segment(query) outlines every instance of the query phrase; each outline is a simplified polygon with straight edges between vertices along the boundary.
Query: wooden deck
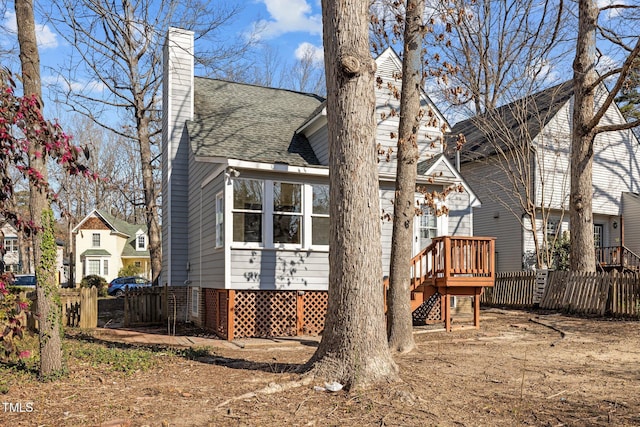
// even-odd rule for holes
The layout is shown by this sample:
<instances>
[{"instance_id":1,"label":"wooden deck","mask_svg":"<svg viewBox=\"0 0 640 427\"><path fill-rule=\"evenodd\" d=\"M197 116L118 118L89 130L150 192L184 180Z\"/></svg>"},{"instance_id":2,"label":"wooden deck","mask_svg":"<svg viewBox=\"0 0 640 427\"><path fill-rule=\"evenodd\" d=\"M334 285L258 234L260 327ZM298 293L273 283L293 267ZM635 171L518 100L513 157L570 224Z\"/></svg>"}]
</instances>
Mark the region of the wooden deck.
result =
<instances>
[{"instance_id":1,"label":"wooden deck","mask_svg":"<svg viewBox=\"0 0 640 427\"><path fill-rule=\"evenodd\" d=\"M629 271L632 272L636 272L640 271L640 256L623 246L615 246L611 247L604 247L596 248L596 259L597 265L606 271L617 270L621 272Z\"/></svg>"},{"instance_id":2,"label":"wooden deck","mask_svg":"<svg viewBox=\"0 0 640 427\"><path fill-rule=\"evenodd\" d=\"M437 292L441 294L441 310L447 331L451 331L451 317L450 296L474 296L474 327L479 328L480 296L484 287L493 286L495 282L495 238L485 237L440 236L433 239L432 243L411 259L411 271L412 279L411 290L412 310L417 309L425 300Z\"/></svg>"}]
</instances>

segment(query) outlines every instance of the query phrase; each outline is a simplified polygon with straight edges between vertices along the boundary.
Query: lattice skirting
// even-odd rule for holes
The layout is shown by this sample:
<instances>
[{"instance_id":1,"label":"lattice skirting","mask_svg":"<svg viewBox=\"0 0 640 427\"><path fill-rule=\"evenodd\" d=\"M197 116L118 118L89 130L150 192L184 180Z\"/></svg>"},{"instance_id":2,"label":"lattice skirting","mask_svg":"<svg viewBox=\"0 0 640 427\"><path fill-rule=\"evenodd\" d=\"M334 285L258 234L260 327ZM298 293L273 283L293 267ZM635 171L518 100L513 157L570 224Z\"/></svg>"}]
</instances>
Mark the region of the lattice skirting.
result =
<instances>
[{"instance_id":1,"label":"lattice skirting","mask_svg":"<svg viewBox=\"0 0 640 427\"><path fill-rule=\"evenodd\" d=\"M328 297L327 291L244 291L204 289L205 316L204 326L226 340L247 337L262 337L308 335L318 335L323 329Z\"/></svg>"}]
</instances>

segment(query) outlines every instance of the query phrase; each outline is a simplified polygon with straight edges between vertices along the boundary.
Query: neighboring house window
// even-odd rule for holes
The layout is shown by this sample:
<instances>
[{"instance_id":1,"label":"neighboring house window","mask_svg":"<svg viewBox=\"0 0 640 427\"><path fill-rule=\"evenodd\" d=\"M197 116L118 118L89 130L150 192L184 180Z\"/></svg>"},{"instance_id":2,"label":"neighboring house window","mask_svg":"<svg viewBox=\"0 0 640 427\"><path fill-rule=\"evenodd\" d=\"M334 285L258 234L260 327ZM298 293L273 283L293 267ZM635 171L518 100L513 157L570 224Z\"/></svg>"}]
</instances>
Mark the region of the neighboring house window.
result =
<instances>
[{"instance_id":1,"label":"neighboring house window","mask_svg":"<svg viewBox=\"0 0 640 427\"><path fill-rule=\"evenodd\" d=\"M199 288L195 287L191 289L191 314L194 316L198 316L199 310Z\"/></svg>"},{"instance_id":2,"label":"neighboring house window","mask_svg":"<svg viewBox=\"0 0 640 427\"><path fill-rule=\"evenodd\" d=\"M546 224L546 231L547 239L550 240L554 239L556 236L557 231L558 227L558 223L554 222L555 221L548 220Z\"/></svg>"},{"instance_id":3,"label":"neighboring house window","mask_svg":"<svg viewBox=\"0 0 640 427\"><path fill-rule=\"evenodd\" d=\"M108 260L104 259L106 260L103 260L103 274L104 276L108 276L109 274Z\"/></svg>"},{"instance_id":4,"label":"neighboring house window","mask_svg":"<svg viewBox=\"0 0 640 427\"><path fill-rule=\"evenodd\" d=\"M146 236L142 234L140 234L137 238L137 250L145 250L146 248Z\"/></svg>"},{"instance_id":5,"label":"neighboring house window","mask_svg":"<svg viewBox=\"0 0 640 427\"><path fill-rule=\"evenodd\" d=\"M602 224L595 224L594 227L594 238L595 248L599 248L603 246L603 232L604 228Z\"/></svg>"},{"instance_id":6,"label":"neighboring house window","mask_svg":"<svg viewBox=\"0 0 640 427\"><path fill-rule=\"evenodd\" d=\"M98 233L93 233L92 236L92 246L95 247L100 247L100 234Z\"/></svg>"},{"instance_id":7,"label":"neighboring house window","mask_svg":"<svg viewBox=\"0 0 640 427\"><path fill-rule=\"evenodd\" d=\"M262 181L246 179L236 179L233 183L234 190L233 197L233 241L238 242L262 242L262 221L263 199L263 185Z\"/></svg>"},{"instance_id":8,"label":"neighboring house window","mask_svg":"<svg viewBox=\"0 0 640 427\"><path fill-rule=\"evenodd\" d=\"M329 245L329 185L311 185L313 202L311 218L312 238L312 245Z\"/></svg>"},{"instance_id":9,"label":"neighboring house window","mask_svg":"<svg viewBox=\"0 0 640 427\"><path fill-rule=\"evenodd\" d=\"M223 193L219 192L216 196L216 207L215 226L216 236L215 241L216 247L222 247L224 243L224 202Z\"/></svg>"},{"instance_id":10,"label":"neighboring house window","mask_svg":"<svg viewBox=\"0 0 640 427\"><path fill-rule=\"evenodd\" d=\"M100 260L95 260L91 259L87 261L87 275L100 275Z\"/></svg>"},{"instance_id":11,"label":"neighboring house window","mask_svg":"<svg viewBox=\"0 0 640 427\"><path fill-rule=\"evenodd\" d=\"M6 253L13 252L17 252L18 250L18 243L17 239L5 239L4 242L4 248Z\"/></svg>"},{"instance_id":12,"label":"neighboring house window","mask_svg":"<svg viewBox=\"0 0 640 427\"><path fill-rule=\"evenodd\" d=\"M141 268L142 266L142 265L141 261L136 261L135 260L134 265L137 268Z\"/></svg>"},{"instance_id":13,"label":"neighboring house window","mask_svg":"<svg viewBox=\"0 0 640 427\"><path fill-rule=\"evenodd\" d=\"M301 244L302 215L302 185L278 182L273 182L273 243L282 244Z\"/></svg>"}]
</instances>

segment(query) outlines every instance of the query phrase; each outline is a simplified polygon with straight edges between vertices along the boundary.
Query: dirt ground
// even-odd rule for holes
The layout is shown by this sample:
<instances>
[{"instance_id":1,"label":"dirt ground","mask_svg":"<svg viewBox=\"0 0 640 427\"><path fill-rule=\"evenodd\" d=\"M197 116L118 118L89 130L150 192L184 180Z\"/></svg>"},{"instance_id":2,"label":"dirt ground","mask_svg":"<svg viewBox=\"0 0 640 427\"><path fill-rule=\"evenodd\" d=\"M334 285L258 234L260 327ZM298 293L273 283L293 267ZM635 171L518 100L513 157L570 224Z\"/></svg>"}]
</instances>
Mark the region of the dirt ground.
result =
<instances>
[{"instance_id":1,"label":"dirt ground","mask_svg":"<svg viewBox=\"0 0 640 427\"><path fill-rule=\"evenodd\" d=\"M40 383L33 379L9 382L9 393L0 396L0 401L14 403L14 411L0 410L0 426L78 426L103 424L141 426L505 426L523 425L544 426L640 426L640 322L632 322L575 318L563 315L483 309L480 330L469 329L449 333L416 329L417 351L396 357L402 381L384 385L362 392L332 392L314 390L316 383L295 387L290 386L301 377L292 372L313 354L316 342L302 341L293 345L276 341L249 348L216 347L193 352L189 358L156 349L154 355L159 362L146 369L130 373L116 372L99 363L70 363L68 376L55 382ZM15 403L20 403L25 411L16 413Z\"/></svg>"}]
</instances>

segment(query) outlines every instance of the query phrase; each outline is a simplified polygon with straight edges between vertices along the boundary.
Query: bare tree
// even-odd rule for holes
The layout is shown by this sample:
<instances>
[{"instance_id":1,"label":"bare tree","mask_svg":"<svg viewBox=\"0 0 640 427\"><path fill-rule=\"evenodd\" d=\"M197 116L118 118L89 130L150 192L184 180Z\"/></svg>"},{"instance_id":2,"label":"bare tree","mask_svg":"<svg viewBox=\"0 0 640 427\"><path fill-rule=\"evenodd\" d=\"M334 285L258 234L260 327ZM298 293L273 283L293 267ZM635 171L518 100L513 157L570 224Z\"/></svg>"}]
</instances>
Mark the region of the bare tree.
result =
<instances>
[{"instance_id":1,"label":"bare tree","mask_svg":"<svg viewBox=\"0 0 640 427\"><path fill-rule=\"evenodd\" d=\"M149 247L153 282L157 281L161 268L161 246L158 210L158 188L155 170L158 157L157 142L160 130L159 113L162 61L162 34L171 25L193 30L201 37L213 36L217 30L229 23L238 12L238 8L228 8L218 2L213 6L194 0L170 2L146 0L135 2L124 0L117 2L104 2L96 0L65 0L52 4L56 9L46 13L66 41L76 49L79 59L70 63L64 87L67 105L123 138L130 138L137 142L144 194L145 213L149 239ZM197 59L201 66L213 73L220 71L242 55L235 56L242 48L231 49L221 48L219 44L211 43L209 51L201 52ZM80 90L75 90L77 69L86 69L91 81ZM129 126L121 126L113 121L114 110L123 116ZM102 94L95 92L101 88Z\"/></svg>"},{"instance_id":2,"label":"bare tree","mask_svg":"<svg viewBox=\"0 0 640 427\"><path fill-rule=\"evenodd\" d=\"M378 382L397 379L397 367L391 357L386 338L383 305L379 211L378 176L375 141L374 95L375 63L371 56L368 33L368 2L350 0L342 2L324 0L322 4L325 65L327 80L327 104L330 159L330 245L329 298L324 331L319 347L309 363L316 375L341 382L351 389Z\"/></svg>"},{"instance_id":3,"label":"bare tree","mask_svg":"<svg viewBox=\"0 0 640 427\"><path fill-rule=\"evenodd\" d=\"M315 57L313 46L306 45L301 47L302 50L301 55L295 62L291 68L289 73L285 73L283 77L284 87L289 87L297 91L312 93L322 95L326 94L326 84L324 76L324 71L322 67L322 61Z\"/></svg>"},{"instance_id":4,"label":"bare tree","mask_svg":"<svg viewBox=\"0 0 640 427\"><path fill-rule=\"evenodd\" d=\"M636 28L632 25L613 27L616 23L634 17L624 16L624 12L637 15L640 6L623 4L606 6L600 9L595 0L579 0L578 29L575 56L573 63L574 76L573 80L575 97L573 115L571 162L571 185L570 196L571 250L570 257L571 271L595 271L593 219L592 198L593 144L598 133L627 129L640 125L640 120L634 120L620 125L600 124L601 120L622 89L636 59L640 54L640 40ZM599 75L596 69L598 54L596 44L598 34L624 57L623 64ZM601 103L595 104L596 93L606 79L613 79L613 84ZM607 11L615 11L619 18L609 20L605 23L599 21L599 17Z\"/></svg>"},{"instance_id":5,"label":"bare tree","mask_svg":"<svg viewBox=\"0 0 640 427\"><path fill-rule=\"evenodd\" d=\"M410 261L412 256L413 224L416 213L415 198L417 171L417 164L419 160L418 133L423 115L421 114L422 60L422 45L424 33L423 17L425 6L424 0L408 0L406 4L401 99L400 107L401 111L398 134L396 183L390 267L388 309L387 316L389 343L391 349L401 352L409 352L414 348L410 285L411 281Z\"/></svg>"},{"instance_id":6,"label":"bare tree","mask_svg":"<svg viewBox=\"0 0 640 427\"><path fill-rule=\"evenodd\" d=\"M452 132L456 138L461 133L467 140L461 148L462 160L466 163L465 176L473 180L477 189L487 196L485 201L489 206L496 205L517 219L521 227L528 232L535 248L531 258L534 265L525 265L525 267L547 268L553 265L554 248L560 236L560 227L555 226L563 222L568 204L569 177L566 161L570 132L554 128L546 128L547 124L569 100L573 93L571 82L567 82L528 96L456 124Z\"/></svg>"},{"instance_id":7,"label":"bare tree","mask_svg":"<svg viewBox=\"0 0 640 427\"><path fill-rule=\"evenodd\" d=\"M37 315L39 319L40 377L45 378L60 374L63 370L61 320L61 309L58 303L58 293L55 275L55 239L53 231L54 222L47 189L30 179L30 195L29 200L30 216L33 245L32 247L36 270ZM40 108L42 101L39 54L36 40L34 10L32 0L16 0L15 7L18 30L18 40L20 47L20 61L22 65L22 82L25 96L34 96ZM29 168L36 173L46 182L48 174L46 161L47 155L42 141L34 137L30 142L28 150Z\"/></svg>"},{"instance_id":8,"label":"bare tree","mask_svg":"<svg viewBox=\"0 0 640 427\"><path fill-rule=\"evenodd\" d=\"M477 1L463 0L450 0L435 7L440 13L440 24L444 29L434 31L434 47L440 47L442 35L446 30L452 31L451 42L436 51L433 57L457 68L458 72L450 76L452 86L447 85L444 93L447 98L457 104L470 104L474 114L480 114L495 108L509 99L514 99L536 92L545 86L552 64L559 62L565 51L557 49L568 29L563 20L566 14L564 0L544 0L537 2L526 0L507 0L503 1L481 0ZM464 92L450 91L451 87L462 88Z\"/></svg>"}]
</instances>

